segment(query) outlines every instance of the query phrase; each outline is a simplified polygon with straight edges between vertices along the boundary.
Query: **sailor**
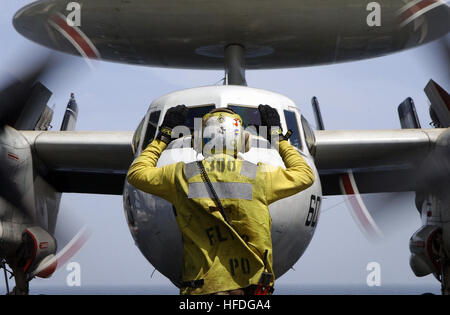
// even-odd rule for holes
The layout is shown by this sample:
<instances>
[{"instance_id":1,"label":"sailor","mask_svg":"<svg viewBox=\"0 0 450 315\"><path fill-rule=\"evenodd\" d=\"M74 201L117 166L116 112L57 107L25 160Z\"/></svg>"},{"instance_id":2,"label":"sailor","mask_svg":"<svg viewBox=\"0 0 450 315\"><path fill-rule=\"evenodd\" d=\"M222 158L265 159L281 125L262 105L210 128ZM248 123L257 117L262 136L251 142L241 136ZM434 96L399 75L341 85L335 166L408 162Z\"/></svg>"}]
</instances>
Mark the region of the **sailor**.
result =
<instances>
[{"instance_id":1,"label":"sailor","mask_svg":"<svg viewBox=\"0 0 450 315\"><path fill-rule=\"evenodd\" d=\"M298 152L289 143L287 137L283 135L278 111L267 105L259 105L262 125L272 131L265 137L273 146L278 148L286 168L270 166L262 163L254 164L243 159L240 153L250 148L248 133L244 132L241 117L228 108L216 108L202 118L202 130L194 134L194 146L203 156L204 160L187 163L181 162L161 167L155 167L162 152L172 140L172 129L185 123L189 108L181 104L168 110L156 139L146 148L130 167L127 177L128 182L140 190L160 197L172 203L176 210L176 219L182 235L184 253L180 289L180 294L270 294L273 290L275 277L273 271L272 258L271 219L268 208L270 204L278 200L295 194L311 186L314 181L314 173Z\"/></svg>"}]
</instances>

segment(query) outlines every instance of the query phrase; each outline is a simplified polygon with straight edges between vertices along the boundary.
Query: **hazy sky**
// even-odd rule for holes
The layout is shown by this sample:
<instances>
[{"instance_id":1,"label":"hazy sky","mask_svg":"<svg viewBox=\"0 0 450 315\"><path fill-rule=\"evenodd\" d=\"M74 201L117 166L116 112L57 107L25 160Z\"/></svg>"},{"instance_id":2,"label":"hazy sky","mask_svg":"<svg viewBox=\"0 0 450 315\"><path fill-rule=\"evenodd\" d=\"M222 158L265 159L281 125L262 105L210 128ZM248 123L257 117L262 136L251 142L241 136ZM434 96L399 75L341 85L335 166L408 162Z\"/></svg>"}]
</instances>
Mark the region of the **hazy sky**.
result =
<instances>
[{"instance_id":1,"label":"hazy sky","mask_svg":"<svg viewBox=\"0 0 450 315\"><path fill-rule=\"evenodd\" d=\"M247 81L250 86L279 92L294 100L304 115L314 124L310 101L312 96L318 96L326 129L399 129L397 105L409 96L414 99L423 128L428 128L429 121L427 99L422 89L432 77L449 91L449 73L435 59L433 44L420 48L376 59L336 65L282 70L271 70L247 71ZM342 285L347 284L365 285L367 276L366 265L374 261L380 263L382 285L406 283L414 287L432 283L438 291L439 285L433 276L417 279L410 270L408 242L410 237L420 226L420 220L412 199L408 202L392 205L392 212L403 208L402 217L398 220L398 231L386 241L378 244L371 244L364 237L352 219L341 196L325 198L322 208L322 214L314 237L304 256L298 261L292 270L279 279L278 284L296 283L301 285L322 284ZM166 93L180 89L214 84L224 77L223 71L193 71L130 66L103 62L94 62L94 70L89 71L78 57L77 67L85 69L80 74L73 68L68 69L58 78L46 82L54 94L48 105L56 105L53 125L58 130L70 93L74 91L80 109L77 130L134 130L145 113L152 100ZM73 215L90 226L93 234L88 243L73 259L81 265L83 287L98 285L121 287L128 285L161 285L176 292L172 284L156 271L151 278L154 269L139 252L128 230L123 209L121 196L111 196L64 194L60 216L60 220L71 220ZM27 62L31 53L45 50L20 36L12 27L11 20L14 13L24 5L31 2L26 0L2 1L0 15L0 38L4 44L0 54L0 70L14 73ZM68 273L63 266L51 279L33 281L31 286L35 288L46 286L65 286ZM5 289L0 283L0 293Z\"/></svg>"}]
</instances>

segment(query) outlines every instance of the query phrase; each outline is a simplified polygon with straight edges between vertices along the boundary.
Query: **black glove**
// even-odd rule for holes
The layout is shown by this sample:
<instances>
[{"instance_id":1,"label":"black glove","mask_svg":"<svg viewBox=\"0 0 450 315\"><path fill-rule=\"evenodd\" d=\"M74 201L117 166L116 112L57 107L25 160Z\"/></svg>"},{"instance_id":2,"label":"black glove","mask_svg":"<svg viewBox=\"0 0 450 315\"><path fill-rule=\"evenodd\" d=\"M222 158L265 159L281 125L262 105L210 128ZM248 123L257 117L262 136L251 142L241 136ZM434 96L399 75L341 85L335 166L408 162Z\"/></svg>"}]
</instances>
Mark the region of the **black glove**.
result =
<instances>
[{"instance_id":1,"label":"black glove","mask_svg":"<svg viewBox=\"0 0 450 315\"><path fill-rule=\"evenodd\" d=\"M270 143L272 139L276 139L280 141L289 139L282 134L282 129L279 115L277 110L268 105L259 105L258 109L260 113L261 121L261 126L267 127L267 133L266 138ZM289 130L287 134L290 134Z\"/></svg>"},{"instance_id":2,"label":"black glove","mask_svg":"<svg viewBox=\"0 0 450 315\"><path fill-rule=\"evenodd\" d=\"M185 105L179 105L169 109L166 113L162 124L160 128L158 134L156 138L168 144L173 140L172 135L172 129L177 126L183 125L186 121L188 109Z\"/></svg>"}]
</instances>

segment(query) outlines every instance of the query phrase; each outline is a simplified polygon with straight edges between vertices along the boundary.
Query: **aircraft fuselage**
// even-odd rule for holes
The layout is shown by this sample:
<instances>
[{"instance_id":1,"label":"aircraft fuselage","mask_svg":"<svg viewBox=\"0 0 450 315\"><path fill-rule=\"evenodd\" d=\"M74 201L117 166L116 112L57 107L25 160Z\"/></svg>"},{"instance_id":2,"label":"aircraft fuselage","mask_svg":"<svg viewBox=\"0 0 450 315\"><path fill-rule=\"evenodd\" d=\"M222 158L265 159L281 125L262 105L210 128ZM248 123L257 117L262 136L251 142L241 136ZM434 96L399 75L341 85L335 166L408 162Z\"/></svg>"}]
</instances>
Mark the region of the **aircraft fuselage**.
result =
<instances>
[{"instance_id":1,"label":"aircraft fuselage","mask_svg":"<svg viewBox=\"0 0 450 315\"><path fill-rule=\"evenodd\" d=\"M239 86L214 86L197 88L171 93L154 101L140 127L135 135L135 152L137 156L155 136L155 126L160 125L167 109L179 104L186 104L192 113L185 124L190 125L193 118L200 118L213 107L231 107L241 115L249 131L251 123L258 124L259 114L257 108L258 104L269 104L279 111L284 130L293 129L295 136L291 138L291 143L314 170L316 181L310 188L295 195L276 202L269 207L272 220L272 235L275 276L279 277L289 270L305 251L313 235L319 216L322 193L319 176L306 142L300 113L292 100L279 94L263 90ZM141 191L126 183L124 194L124 206L128 224L136 244L143 254L156 269L176 284L180 278L183 252L181 234L177 225L172 205L168 202L160 198ZM179 162L191 162L203 157L191 147L191 139L188 135L171 143L162 154L158 162L158 167ZM279 153L275 150L265 145L266 141L253 134L252 148L240 157L254 163L262 162L271 165L285 167Z\"/></svg>"}]
</instances>

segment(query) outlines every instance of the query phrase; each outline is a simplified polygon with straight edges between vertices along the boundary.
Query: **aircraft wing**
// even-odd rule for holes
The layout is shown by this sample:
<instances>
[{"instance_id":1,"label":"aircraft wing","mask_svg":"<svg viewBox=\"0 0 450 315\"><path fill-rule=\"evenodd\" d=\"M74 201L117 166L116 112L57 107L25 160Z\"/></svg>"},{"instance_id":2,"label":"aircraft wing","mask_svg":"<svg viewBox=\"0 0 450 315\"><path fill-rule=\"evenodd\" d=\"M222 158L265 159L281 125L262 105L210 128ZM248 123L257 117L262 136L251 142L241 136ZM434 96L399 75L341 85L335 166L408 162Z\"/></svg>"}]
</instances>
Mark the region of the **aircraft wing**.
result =
<instances>
[{"instance_id":1,"label":"aircraft wing","mask_svg":"<svg viewBox=\"0 0 450 315\"><path fill-rule=\"evenodd\" d=\"M438 139L447 129L402 129L400 130L382 130L316 131L315 160L320 176L324 195L338 195L342 194L340 187L340 179L350 171L352 172L360 193L398 192L415 190L415 183L412 179L420 164L433 150Z\"/></svg>"},{"instance_id":2,"label":"aircraft wing","mask_svg":"<svg viewBox=\"0 0 450 315\"><path fill-rule=\"evenodd\" d=\"M52 131L48 132L40 131L20 131L31 145L34 160L43 174L47 173L46 178L57 190L63 192L109 194L122 195L126 174L133 160L132 138L134 132L71 131Z\"/></svg>"},{"instance_id":3,"label":"aircraft wing","mask_svg":"<svg viewBox=\"0 0 450 315\"><path fill-rule=\"evenodd\" d=\"M316 131L315 160L320 176L324 195L341 195L341 191L339 182L341 177L351 171L358 185L359 193L414 191L414 182L410 180L414 175L418 166L432 151L438 138L446 129L402 129L400 130L378 130ZM40 169L47 173L48 180L58 191L75 193L122 194L126 174L133 160L132 138L134 132L68 131L44 132L40 131L21 131L32 147L34 159Z\"/></svg>"}]
</instances>

